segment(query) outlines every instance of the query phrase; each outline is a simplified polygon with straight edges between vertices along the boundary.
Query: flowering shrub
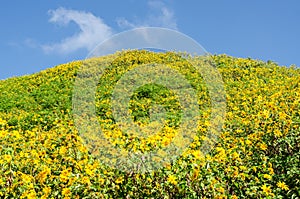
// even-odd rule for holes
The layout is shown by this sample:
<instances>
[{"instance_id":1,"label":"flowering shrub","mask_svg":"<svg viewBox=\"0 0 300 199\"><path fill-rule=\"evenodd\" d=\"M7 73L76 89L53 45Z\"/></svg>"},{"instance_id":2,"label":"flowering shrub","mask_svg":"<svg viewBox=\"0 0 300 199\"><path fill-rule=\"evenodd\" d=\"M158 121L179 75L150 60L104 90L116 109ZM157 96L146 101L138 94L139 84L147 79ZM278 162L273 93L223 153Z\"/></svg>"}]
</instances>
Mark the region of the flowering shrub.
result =
<instances>
[{"instance_id":1,"label":"flowering shrub","mask_svg":"<svg viewBox=\"0 0 300 199\"><path fill-rule=\"evenodd\" d=\"M36 74L8 79L0 81L0 197L5 198L294 198L299 197L300 175L300 69L281 67L272 62L265 62L249 59L235 58L224 55L211 56L217 69L221 74L225 84L227 105L226 120L215 148L206 155L201 154L200 148L203 142L209 139L206 135L209 124L210 107L207 89L202 79L185 60L175 53L157 53L145 51L125 51L113 62L99 82L95 103L97 116L107 138L114 146L144 153L154 148L167 146L173 138L181 118L180 105L175 94L162 86L150 84L141 87L132 96L129 108L134 122L141 126L150 125L149 114L153 100L167 108L167 124L162 131L144 138L120 132L117 128L110 109L110 98L116 82L125 72L138 64L157 63L165 64L178 70L188 79L197 92L201 116L197 132L192 143L174 162L167 164L161 169L144 173L124 172L104 165L87 150L74 124L72 113L72 90L76 73L82 62L77 61L55 67Z\"/></svg>"}]
</instances>

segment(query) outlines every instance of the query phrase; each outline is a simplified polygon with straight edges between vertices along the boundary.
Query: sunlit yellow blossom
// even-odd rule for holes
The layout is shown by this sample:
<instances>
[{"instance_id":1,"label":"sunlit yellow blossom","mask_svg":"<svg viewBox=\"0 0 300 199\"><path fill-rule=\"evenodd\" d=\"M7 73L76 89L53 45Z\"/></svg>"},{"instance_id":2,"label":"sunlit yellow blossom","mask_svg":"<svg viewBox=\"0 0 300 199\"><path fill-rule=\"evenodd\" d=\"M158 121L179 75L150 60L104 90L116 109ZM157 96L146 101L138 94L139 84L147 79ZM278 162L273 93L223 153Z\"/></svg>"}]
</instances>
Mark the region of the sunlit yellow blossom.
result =
<instances>
[{"instance_id":1,"label":"sunlit yellow blossom","mask_svg":"<svg viewBox=\"0 0 300 199\"><path fill-rule=\"evenodd\" d=\"M271 194L272 193L271 188L271 187L266 185L265 183L261 188L263 191L267 196Z\"/></svg>"},{"instance_id":2,"label":"sunlit yellow blossom","mask_svg":"<svg viewBox=\"0 0 300 199\"><path fill-rule=\"evenodd\" d=\"M236 152L235 151L232 155L233 159L238 159L239 158L239 154Z\"/></svg>"},{"instance_id":3,"label":"sunlit yellow blossom","mask_svg":"<svg viewBox=\"0 0 300 199\"><path fill-rule=\"evenodd\" d=\"M0 118L0 125L4 125L3 126L7 124L8 123L4 120Z\"/></svg>"},{"instance_id":4,"label":"sunlit yellow blossom","mask_svg":"<svg viewBox=\"0 0 300 199\"><path fill-rule=\"evenodd\" d=\"M268 168L270 174L273 175L274 173L274 169L271 167Z\"/></svg>"},{"instance_id":5,"label":"sunlit yellow blossom","mask_svg":"<svg viewBox=\"0 0 300 199\"><path fill-rule=\"evenodd\" d=\"M124 180L124 178L122 177L120 177L116 179L115 183L119 184L123 182Z\"/></svg>"},{"instance_id":6,"label":"sunlit yellow blossom","mask_svg":"<svg viewBox=\"0 0 300 199\"><path fill-rule=\"evenodd\" d=\"M239 198L235 195L232 195L231 199L237 199Z\"/></svg>"},{"instance_id":7,"label":"sunlit yellow blossom","mask_svg":"<svg viewBox=\"0 0 300 199\"><path fill-rule=\"evenodd\" d=\"M248 145L252 145L252 142L250 140L246 140L245 143Z\"/></svg>"},{"instance_id":8,"label":"sunlit yellow blossom","mask_svg":"<svg viewBox=\"0 0 300 199\"><path fill-rule=\"evenodd\" d=\"M33 179L33 177L29 175L25 174L20 175L22 176L22 178L23 182L27 183L31 183Z\"/></svg>"},{"instance_id":9,"label":"sunlit yellow blossom","mask_svg":"<svg viewBox=\"0 0 300 199\"><path fill-rule=\"evenodd\" d=\"M268 174L264 174L263 177L267 179L273 179L271 178L273 177Z\"/></svg>"},{"instance_id":10,"label":"sunlit yellow blossom","mask_svg":"<svg viewBox=\"0 0 300 199\"><path fill-rule=\"evenodd\" d=\"M218 192L222 193L222 195L225 191L226 190L222 187L218 187L220 188L217 188Z\"/></svg>"},{"instance_id":11,"label":"sunlit yellow blossom","mask_svg":"<svg viewBox=\"0 0 300 199\"><path fill-rule=\"evenodd\" d=\"M51 187L45 187L43 188L43 192L45 195L49 195L51 192Z\"/></svg>"},{"instance_id":12,"label":"sunlit yellow blossom","mask_svg":"<svg viewBox=\"0 0 300 199\"><path fill-rule=\"evenodd\" d=\"M100 184L104 184L105 180L106 179L100 178L99 181Z\"/></svg>"},{"instance_id":13,"label":"sunlit yellow blossom","mask_svg":"<svg viewBox=\"0 0 300 199\"><path fill-rule=\"evenodd\" d=\"M11 155L5 154L4 156L3 154L3 158L6 162L10 163L12 159Z\"/></svg>"},{"instance_id":14,"label":"sunlit yellow blossom","mask_svg":"<svg viewBox=\"0 0 300 199\"><path fill-rule=\"evenodd\" d=\"M277 183L277 186L281 189L285 190L289 190L289 187L284 183L286 182L281 182L281 181Z\"/></svg>"},{"instance_id":15,"label":"sunlit yellow blossom","mask_svg":"<svg viewBox=\"0 0 300 199\"><path fill-rule=\"evenodd\" d=\"M59 151L60 155L65 155L67 151L67 148L65 146L61 146L63 147L60 147Z\"/></svg>"},{"instance_id":16,"label":"sunlit yellow blossom","mask_svg":"<svg viewBox=\"0 0 300 199\"><path fill-rule=\"evenodd\" d=\"M264 143L262 143L259 145L260 149L265 150L267 150L267 145Z\"/></svg>"},{"instance_id":17,"label":"sunlit yellow blossom","mask_svg":"<svg viewBox=\"0 0 300 199\"><path fill-rule=\"evenodd\" d=\"M172 184L175 185L177 185L178 181L177 183L177 178L173 175L169 175L167 181Z\"/></svg>"},{"instance_id":18,"label":"sunlit yellow blossom","mask_svg":"<svg viewBox=\"0 0 300 199\"><path fill-rule=\"evenodd\" d=\"M282 132L280 130L276 129L274 131L274 135L278 137L281 137L282 136Z\"/></svg>"},{"instance_id":19,"label":"sunlit yellow blossom","mask_svg":"<svg viewBox=\"0 0 300 199\"><path fill-rule=\"evenodd\" d=\"M60 180L63 182L67 182L71 173L70 174L70 169L66 169L62 171L60 175Z\"/></svg>"},{"instance_id":20,"label":"sunlit yellow blossom","mask_svg":"<svg viewBox=\"0 0 300 199\"><path fill-rule=\"evenodd\" d=\"M84 176L81 181L86 184L90 184L91 183L89 178L86 176Z\"/></svg>"},{"instance_id":21,"label":"sunlit yellow blossom","mask_svg":"<svg viewBox=\"0 0 300 199\"><path fill-rule=\"evenodd\" d=\"M85 170L88 175L90 176L94 176L95 170L95 168L91 165L87 165Z\"/></svg>"},{"instance_id":22,"label":"sunlit yellow blossom","mask_svg":"<svg viewBox=\"0 0 300 199\"><path fill-rule=\"evenodd\" d=\"M38 178L40 182L43 183L44 183L44 182L47 178L47 176L51 174L51 169L47 167L45 167L37 176L37 180Z\"/></svg>"},{"instance_id":23,"label":"sunlit yellow blossom","mask_svg":"<svg viewBox=\"0 0 300 199\"><path fill-rule=\"evenodd\" d=\"M67 196L71 194L71 190L68 188L63 188L62 193L63 196Z\"/></svg>"},{"instance_id":24,"label":"sunlit yellow blossom","mask_svg":"<svg viewBox=\"0 0 300 199\"><path fill-rule=\"evenodd\" d=\"M26 195L28 199L36 199L37 197L36 196L36 192L35 191L31 191Z\"/></svg>"}]
</instances>

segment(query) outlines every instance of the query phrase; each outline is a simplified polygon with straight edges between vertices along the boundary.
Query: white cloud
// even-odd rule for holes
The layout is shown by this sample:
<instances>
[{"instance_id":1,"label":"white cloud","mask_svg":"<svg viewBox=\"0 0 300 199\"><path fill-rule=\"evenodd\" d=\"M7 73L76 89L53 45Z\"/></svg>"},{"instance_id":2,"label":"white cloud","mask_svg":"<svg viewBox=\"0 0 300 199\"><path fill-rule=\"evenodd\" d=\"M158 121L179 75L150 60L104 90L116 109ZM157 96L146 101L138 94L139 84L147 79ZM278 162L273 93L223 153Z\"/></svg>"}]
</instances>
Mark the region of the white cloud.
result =
<instances>
[{"instance_id":1,"label":"white cloud","mask_svg":"<svg viewBox=\"0 0 300 199\"><path fill-rule=\"evenodd\" d=\"M108 38L113 34L112 28L105 24L101 18L97 17L92 14L88 12L78 11L74 10L70 10L63 8L57 8L59 9L49 11L50 15L51 15L50 22L64 25L68 25L72 21L76 23L80 28L80 32L64 39L61 42L48 45L42 45L43 50L46 52L50 52L69 53L73 52L79 49L84 49L91 50L98 44Z\"/></svg>"},{"instance_id":2,"label":"white cloud","mask_svg":"<svg viewBox=\"0 0 300 199\"><path fill-rule=\"evenodd\" d=\"M30 38L27 38L24 42L25 45L31 47L31 48L35 48L39 47L39 44L37 43L38 42Z\"/></svg>"},{"instance_id":3,"label":"white cloud","mask_svg":"<svg viewBox=\"0 0 300 199\"><path fill-rule=\"evenodd\" d=\"M143 27L152 26L168 28L177 30L177 25L175 16L173 11L169 8L161 1L154 0L150 0L149 2L148 0L148 6L151 13L147 16L145 20L139 21L131 22L124 18L121 18L117 19L117 22L120 28L132 28Z\"/></svg>"},{"instance_id":4,"label":"white cloud","mask_svg":"<svg viewBox=\"0 0 300 199\"><path fill-rule=\"evenodd\" d=\"M63 39L59 42L50 44L41 45L34 41L29 39L25 41L25 44L30 47L40 47L47 53L54 53L66 54L74 52L80 49L85 49L89 51L93 50L96 45L112 36L114 32L110 26L105 23L101 18L96 16L89 12L79 11L75 10L67 9L61 7L55 10L49 10L50 17L49 22L65 26L72 22L78 25L80 31L69 37ZM175 16L173 11L165 5L166 4L159 0L149 0L148 2L149 14L145 18L138 21L131 22L124 18L117 19L118 26L125 29L129 29L141 27L147 27L151 26L169 28L177 30L177 25Z\"/></svg>"}]
</instances>

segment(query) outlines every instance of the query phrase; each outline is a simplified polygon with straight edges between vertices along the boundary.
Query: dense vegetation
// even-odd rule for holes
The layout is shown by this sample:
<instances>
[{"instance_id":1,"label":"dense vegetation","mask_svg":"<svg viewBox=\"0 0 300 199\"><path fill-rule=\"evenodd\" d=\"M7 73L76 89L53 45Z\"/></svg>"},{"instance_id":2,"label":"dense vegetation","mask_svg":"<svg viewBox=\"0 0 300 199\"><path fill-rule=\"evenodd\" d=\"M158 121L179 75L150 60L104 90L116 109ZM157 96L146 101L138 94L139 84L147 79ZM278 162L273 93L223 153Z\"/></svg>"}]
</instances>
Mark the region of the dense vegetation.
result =
<instances>
[{"instance_id":1,"label":"dense vegetation","mask_svg":"<svg viewBox=\"0 0 300 199\"><path fill-rule=\"evenodd\" d=\"M265 62L249 59L235 58L224 55L211 56L215 66L222 76L226 93L226 120L214 149L203 156L200 150L202 143L208 139L206 132L209 127L210 108L208 92L201 77L185 59L176 53L157 53L145 51L124 51L110 65L99 81L95 102L98 119L107 139L111 140L112 145L143 154L155 148L162 148L171 142L179 126L181 117L181 109L175 94L165 87L153 83L141 87L133 94L129 106L133 120L138 126L146 126L151 124L149 112L154 102L165 107L167 117L163 130L154 135L143 138L127 133L122 133L117 127L111 112L110 99L115 85L124 73L138 64L158 63L168 65L180 71L190 82L197 93L201 116L197 132L188 148L174 161L160 169L144 173L128 172L109 167L97 158L85 147L74 122L72 111L72 96L75 79L82 60L65 64L30 75L0 81L0 198L7 198L300 198L300 69L292 67L282 67L272 62ZM101 57L96 59L102 60L108 57Z\"/></svg>"}]
</instances>

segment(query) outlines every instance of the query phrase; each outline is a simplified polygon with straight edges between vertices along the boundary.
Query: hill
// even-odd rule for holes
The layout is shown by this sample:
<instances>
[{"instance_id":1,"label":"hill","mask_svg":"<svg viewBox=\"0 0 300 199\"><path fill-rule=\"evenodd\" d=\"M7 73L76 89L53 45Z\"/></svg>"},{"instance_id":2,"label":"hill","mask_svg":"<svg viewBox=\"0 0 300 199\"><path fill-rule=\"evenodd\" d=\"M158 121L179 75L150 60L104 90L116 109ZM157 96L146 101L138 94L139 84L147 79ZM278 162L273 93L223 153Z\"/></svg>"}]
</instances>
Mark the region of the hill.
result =
<instances>
[{"instance_id":1,"label":"hill","mask_svg":"<svg viewBox=\"0 0 300 199\"><path fill-rule=\"evenodd\" d=\"M153 107L153 101L164 107L166 116L163 129L156 134L141 138L133 134L120 132L111 111L111 98L115 84L130 69L138 65L156 63L169 65L181 72L189 81L197 93L201 116L197 132L189 146L182 154L169 164L167 163L160 169L143 173L123 171L109 166L99 159L83 144L84 140L78 130L74 117L72 101L78 71L84 61L77 61L61 65L34 74L0 81L0 198L296 198L300 196L300 106L300 69L292 67L288 68L273 63L250 59L235 58L225 55L214 55L210 57L222 77L226 94L226 117L216 146L207 154L201 154L201 145L211 139L207 135L211 110L209 93L203 79L183 57L174 52L158 53L146 51L126 51L118 53L118 58L112 61L97 85L95 104L96 115L107 139L111 140L112 146L143 154L155 148L163 148L171 142L179 128L182 116L182 109L176 94L165 87L154 84L145 85L135 91L131 97L129 106L132 120L141 127L152 124L150 111ZM95 59L90 61L103 61L110 56Z\"/></svg>"}]
</instances>

